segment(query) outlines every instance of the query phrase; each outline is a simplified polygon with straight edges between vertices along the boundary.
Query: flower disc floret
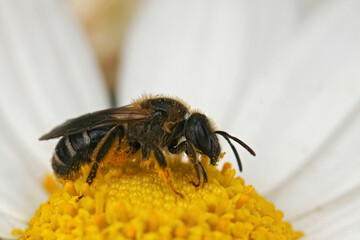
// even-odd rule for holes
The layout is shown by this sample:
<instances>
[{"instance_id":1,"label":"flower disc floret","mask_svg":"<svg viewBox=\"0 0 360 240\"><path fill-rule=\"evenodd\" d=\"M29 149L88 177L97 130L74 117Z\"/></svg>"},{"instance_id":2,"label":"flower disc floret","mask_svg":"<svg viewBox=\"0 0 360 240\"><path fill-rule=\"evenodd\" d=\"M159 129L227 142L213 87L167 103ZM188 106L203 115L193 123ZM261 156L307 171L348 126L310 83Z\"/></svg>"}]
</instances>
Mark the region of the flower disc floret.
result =
<instances>
[{"instance_id":1,"label":"flower disc floret","mask_svg":"<svg viewBox=\"0 0 360 240\"><path fill-rule=\"evenodd\" d=\"M111 165L104 166L90 187L86 182L86 178L80 178L72 182L67 182L60 188L52 193L48 201L40 206L31 220L28 228L24 233L17 230L13 232L21 235L19 239L117 239L236 239L296 239L302 236L301 232L294 231L289 223L282 221L283 213L275 209L274 205L258 194L252 186L245 186L243 179L235 177L235 171L227 162L221 171L203 161L209 180L203 187L194 187L190 182L195 176L192 168L189 164L178 161L171 161L170 166L171 172L168 176L174 189L182 194L183 198L170 189L160 176L158 168L152 165L143 169L138 161L128 161L122 165L115 166Z\"/></svg>"}]
</instances>

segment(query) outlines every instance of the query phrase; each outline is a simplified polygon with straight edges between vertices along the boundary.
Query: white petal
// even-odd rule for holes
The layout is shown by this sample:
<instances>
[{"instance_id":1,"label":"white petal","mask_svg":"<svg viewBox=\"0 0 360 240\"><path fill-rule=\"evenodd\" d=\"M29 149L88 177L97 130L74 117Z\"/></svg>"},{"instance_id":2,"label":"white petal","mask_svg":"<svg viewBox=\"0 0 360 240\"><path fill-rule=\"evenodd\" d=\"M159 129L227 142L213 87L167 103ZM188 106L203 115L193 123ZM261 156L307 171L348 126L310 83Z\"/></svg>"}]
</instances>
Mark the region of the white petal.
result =
<instances>
[{"instance_id":1,"label":"white petal","mask_svg":"<svg viewBox=\"0 0 360 240\"><path fill-rule=\"evenodd\" d=\"M357 105L353 114L349 115L345 121L336 130L328 139L314 154L310 161L303 166L296 173L289 177L284 185L280 186L269 194L269 198L275 201L281 209L285 210L287 218L291 219L308 212L321 207L331 201L339 198L343 195L348 193L360 186L360 165L359 163L360 149L354 145L360 142L360 105Z\"/></svg>"},{"instance_id":2,"label":"white petal","mask_svg":"<svg viewBox=\"0 0 360 240\"><path fill-rule=\"evenodd\" d=\"M360 105L360 74L358 66L360 62L360 32L356 30L360 27L359 11L360 1L334 1L320 8L304 25L287 48L287 52L274 59L274 63L262 73L265 77L259 77L244 97L245 101L244 106L237 119L241 119L241 115L250 117L239 122L240 127L251 120L251 125L240 130L246 135L250 135L259 155L256 161L245 161L245 168L250 170L245 171L245 180L269 191L268 198L276 203L277 208L284 210L286 218L294 223L294 228L304 230L309 239L356 239L359 234L359 204L360 168L358 162L360 152L356 145L360 140ZM264 96L256 107L254 103L260 96ZM270 88L273 95L268 94ZM257 129L253 126L262 126ZM260 161L260 165L255 162Z\"/></svg>"},{"instance_id":3,"label":"white petal","mask_svg":"<svg viewBox=\"0 0 360 240\"><path fill-rule=\"evenodd\" d=\"M343 123L354 110L360 99L360 74L358 66L360 62L360 32L355 30L359 28L360 20L357 10L360 2L355 0L333 1L319 9L314 15L305 22L298 32L278 56L274 56L273 63L266 68L259 70L259 75L255 77L244 94L242 106L232 124L239 124L236 132L240 132L247 136L259 155L254 161L245 159L245 170L244 175L248 182L255 185L264 193L271 191L293 174L299 167L305 165Z\"/></svg>"},{"instance_id":4,"label":"white petal","mask_svg":"<svg viewBox=\"0 0 360 240\"><path fill-rule=\"evenodd\" d=\"M25 229L28 223L27 221L23 221L15 218L10 215L7 215L7 214L8 213L0 212L0 215L4 215L6 214L7 218L0 218L0 225L2 229L13 229L18 228ZM14 237L9 235L8 232L5 236L5 234L1 234L2 238L1 238L2 240L9 239L13 239Z\"/></svg>"},{"instance_id":5,"label":"white petal","mask_svg":"<svg viewBox=\"0 0 360 240\"><path fill-rule=\"evenodd\" d=\"M250 37L261 37L273 38L275 44L280 45L275 39L283 39L285 33L293 23L294 2L281 0L273 1L270 5L267 0L257 3L242 1L204 1L146 1L140 7L131 27L123 49L123 64L120 69L119 99L121 104L127 104L131 98L137 97L143 93L160 93L174 95L182 98L197 108L201 109L211 116L219 123L224 123L227 117L223 115L223 107L229 105L234 99L234 94L240 99L240 89L244 83L241 79L247 79L249 56L253 56L253 50L261 49L256 59L263 59L265 52L269 54L276 47L272 46L263 50L261 42L254 43ZM268 32L254 31L259 24L263 31L271 23L278 28ZM256 15L250 14L263 4L262 12ZM273 18L273 12L268 10L275 10L277 18Z\"/></svg>"},{"instance_id":6,"label":"white petal","mask_svg":"<svg viewBox=\"0 0 360 240\"><path fill-rule=\"evenodd\" d=\"M0 141L1 145L0 152L1 170L0 177L0 221L6 221L6 217L2 213L8 213L15 219L28 220L40 203L46 200L46 195L41 188L41 181L46 173L50 171L49 162L55 142L38 142L38 138L56 125L71 117L75 117L81 114L103 108L108 105L105 88L95 62L88 45L75 23L58 2L45 0L31 2L23 0L0 1L0 126L1 132ZM0 236L7 237L11 229L0 223Z\"/></svg>"},{"instance_id":7,"label":"white petal","mask_svg":"<svg viewBox=\"0 0 360 240\"><path fill-rule=\"evenodd\" d=\"M299 164L302 168L301 173L308 171L308 177L294 175L290 172L288 177L297 184L303 183L311 178L324 178L330 172L338 181L342 178L340 172L350 170L348 177L360 182L357 172L355 159L359 153L354 144L359 140L359 135L353 133L360 129L355 127L359 123L360 83L359 70L357 64L360 60L360 32L354 31L360 24L360 17L356 15L357 9L360 5L359 1L338 1L322 9L315 18L305 28L303 34L295 46L298 50L291 52L298 53L294 59L303 71L294 71L296 75L289 73L285 76L297 80L304 79L305 86L298 85L290 86L290 93L287 98L292 103L291 107L297 110L298 114L288 114L293 119L283 118L291 123L293 128L298 130L286 129L286 131L294 131L285 138L288 141L292 140L295 147L289 144L295 155L281 158L297 165L296 159L302 159ZM320 172L312 173L311 164L318 165L317 171L321 171L322 177L318 176ZM301 94L306 94L307 98L304 97L302 105L292 99L300 98ZM306 43L309 37L313 43L318 43L314 47ZM329 153L334 151L335 146L338 153L337 158ZM340 167L337 161L341 155L344 162ZM283 187L290 187L288 178ZM326 181L317 187L326 187ZM337 165L337 171L328 171L325 169L335 169ZM283 137L282 133L277 132L279 137ZM290 58L284 58L284 61L290 61ZM291 112L290 107L286 112ZM324 192L330 190L324 188ZM277 107L282 108L283 104ZM291 87L296 89L291 91ZM305 162L309 158L309 163ZM275 191L280 192L280 188Z\"/></svg>"},{"instance_id":8,"label":"white petal","mask_svg":"<svg viewBox=\"0 0 360 240\"><path fill-rule=\"evenodd\" d=\"M292 220L293 226L299 229L304 229L307 231L304 239L319 240L339 240L337 239L346 240L355 240L360 238L360 227L359 229L360 222L360 187L358 186L340 197L335 199L312 211Z\"/></svg>"}]
</instances>

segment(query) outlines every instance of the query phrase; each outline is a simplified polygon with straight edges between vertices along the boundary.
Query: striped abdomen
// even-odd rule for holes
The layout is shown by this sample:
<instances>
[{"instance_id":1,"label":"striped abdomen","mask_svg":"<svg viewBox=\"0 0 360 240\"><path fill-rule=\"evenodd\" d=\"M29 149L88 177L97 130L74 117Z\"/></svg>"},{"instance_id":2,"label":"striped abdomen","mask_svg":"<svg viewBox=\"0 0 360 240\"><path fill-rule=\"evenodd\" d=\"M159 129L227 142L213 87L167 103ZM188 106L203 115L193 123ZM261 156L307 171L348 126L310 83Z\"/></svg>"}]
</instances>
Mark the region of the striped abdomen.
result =
<instances>
[{"instance_id":1,"label":"striped abdomen","mask_svg":"<svg viewBox=\"0 0 360 240\"><path fill-rule=\"evenodd\" d=\"M83 165L91 162L91 156L93 152L97 145L109 130L110 129L94 129L96 130L85 131L81 133L76 134L62 137L55 148L55 152L52 159L52 167L56 175L61 178L68 179L72 179L76 178L79 174L80 168Z\"/></svg>"}]
</instances>

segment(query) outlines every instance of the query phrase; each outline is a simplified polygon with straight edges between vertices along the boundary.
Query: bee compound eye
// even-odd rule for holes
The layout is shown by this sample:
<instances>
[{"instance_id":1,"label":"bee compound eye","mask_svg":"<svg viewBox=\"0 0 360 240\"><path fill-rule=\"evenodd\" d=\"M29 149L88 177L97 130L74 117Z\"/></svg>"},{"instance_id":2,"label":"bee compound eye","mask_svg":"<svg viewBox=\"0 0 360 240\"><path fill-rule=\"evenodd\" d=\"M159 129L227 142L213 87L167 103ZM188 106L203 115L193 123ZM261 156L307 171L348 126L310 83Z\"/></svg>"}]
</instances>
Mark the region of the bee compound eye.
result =
<instances>
[{"instance_id":1,"label":"bee compound eye","mask_svg":"<svg viewBox=\"0 0 360 240\"><path fill-rule=\"evenodd\" d=\"M203 124L199 121L197 121L194 126L194 129L197 142L198 146L197 147L206 154L209 154L211 151L211 143L209 135L207 130Z\"/></svg>"}]
</instances>

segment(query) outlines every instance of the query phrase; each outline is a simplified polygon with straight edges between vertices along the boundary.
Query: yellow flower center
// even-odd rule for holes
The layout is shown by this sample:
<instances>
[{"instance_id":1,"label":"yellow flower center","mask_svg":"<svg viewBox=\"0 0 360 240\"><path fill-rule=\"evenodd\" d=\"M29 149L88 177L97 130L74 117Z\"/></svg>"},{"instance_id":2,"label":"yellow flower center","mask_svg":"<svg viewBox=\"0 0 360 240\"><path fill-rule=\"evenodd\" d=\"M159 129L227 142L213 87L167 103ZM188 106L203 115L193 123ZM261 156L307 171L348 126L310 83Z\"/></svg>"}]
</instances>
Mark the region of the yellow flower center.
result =
<instances>
[{"instance_id":1,"label":"yellow flower center","mask_svg":"<svg viewBox=\"0 0 360 240\"><path fill-rule=\"evenodd\" d=\"M59 190L54 190L53 185L48 183L49 189L53 192L48 201L40 205L25 232L16 229L12 233L20 235L19 239L150 239L278 239L296 239L302 236L301 232L294 231L290 224L282 221L283 213L275 209L274 205L258 195L252 186L244 186L244 180L239 177L235 178L235 170L231 169L230 163L226 163L221 171L207 163L206 158L202 162L208 175L208 182L197 188L190 184L190 180L197 181L191 165L178 161L169 161L171 171L161 171L153 164L147 168L140 167L139 161L128 161L121 165L105 165L98 174L91 186L86 183L86 178L80 178L72 182L66 182ZM183 197L173 192L180 192ZM173 186L173 190L166 186Z\"/></svg>"}]
</instances>

